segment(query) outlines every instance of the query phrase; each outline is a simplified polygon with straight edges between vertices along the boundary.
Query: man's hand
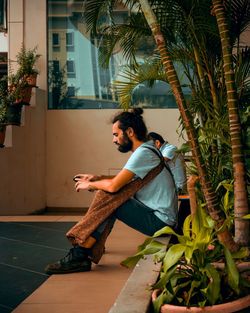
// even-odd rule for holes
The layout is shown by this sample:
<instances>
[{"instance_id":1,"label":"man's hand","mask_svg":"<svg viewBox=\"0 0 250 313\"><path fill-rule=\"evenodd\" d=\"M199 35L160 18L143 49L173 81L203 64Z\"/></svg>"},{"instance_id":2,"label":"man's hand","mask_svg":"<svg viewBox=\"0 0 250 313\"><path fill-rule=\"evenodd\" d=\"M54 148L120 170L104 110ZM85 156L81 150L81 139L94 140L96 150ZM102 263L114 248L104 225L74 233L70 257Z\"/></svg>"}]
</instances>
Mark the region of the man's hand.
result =
<instances>
[{"instance_id":1,"label":"man's hand","mask_svg":"<svg viewBox=\"0 0 250 313\"><path fill-rule=\"evenodd\" d=\"M91 190L90 189L90 181L85 179L81 179L77 181L75 185L75 188L78 193L81 190L86 190L93 191Z\"/></svg>"},{"instance_id":2,"label":"man's hand","mask_svg":"<svg viewBox=\"0 0 250 313\"><path fill-rule=\"evenodd\" d=\"M74 177L76 182L75 186L76 190L76 191L85 190L91 191L98 190L103 190L112 193L116 192L122 188L125 185L132 180L135 174L132 172L126 169L122 169L117 175L112 178L103 178L106 176L97 176L89 174L79 174Z\"/></svg>"},{"instance_id":3,"label":"man's hand","mask_svg":"<svg viewBox=\"0 0 250 313\"><path fill-rule=\"evenodd\" d=\"M97 181L99 178L99 176L91 174L78 174L76 175L75 175L73 179L75 182L82 181Z\"/></svg>"}]
</instances>

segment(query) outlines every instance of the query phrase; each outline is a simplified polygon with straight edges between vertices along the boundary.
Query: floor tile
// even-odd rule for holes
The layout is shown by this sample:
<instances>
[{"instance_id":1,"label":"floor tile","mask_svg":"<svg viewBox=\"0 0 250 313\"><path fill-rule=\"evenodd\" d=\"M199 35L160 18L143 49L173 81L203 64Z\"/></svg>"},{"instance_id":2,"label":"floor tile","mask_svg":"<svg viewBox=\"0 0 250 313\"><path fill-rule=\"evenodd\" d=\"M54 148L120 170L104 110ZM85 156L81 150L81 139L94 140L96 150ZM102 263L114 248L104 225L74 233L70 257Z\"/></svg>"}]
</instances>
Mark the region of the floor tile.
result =
<instances>
[{"instance_id":1,"label":"floor tile","mask_svg":"<svg viewBox=\"0 0 250 313\"><path fill-rule=\"evenodd\" d=\"M118 221L107 241L106 246L106 252L98 265L93 265L93 271L84 273L77 273L62 275L52 275L26 298L23 301L13 312L16 313L60 313L107 313L127 280L132 270L121 266L120 262L127 257L135 253L138 245L144 241L145 236L139 233ZM4 227L1 233L1 227L2 223L0 223L0 249L5 251L5 257L2 259L11 266L16 266L16 260L10 252L11 249L17 252L14 256L19 260L23 260L23 254L28 254L30 249L35 251L31 260L26 263L28 269L41 274L44 263L48 261L48 256L55 261L64 250L68 248L68 243L65 237L65 231L64 227L72 225L75 223L65 223L61 221L56 223L19 223L10 223L10 229ZM18 237L16 235L16 230L25 229L25 233ZM3 238L8 232L8 243L12 246L8 249L6 243L7 239ZM19 251L18 247L19 243L23 248L23 253ZM46 235L43 239L43 231ZM22 239L20 243L17 238ZM47 237L51 238L50 242ZM24 266L23 270L27 270Z\"/></svg>"},{"instance_id":2,"label":"floor tile","mask_svg":"<svg viewBox=\"0 0 250 313\"><path fill-rule=\"evenodd\" d=\"M48 263L56 261L64 256L71 246L64 234L75 222L63 222L59 223L51 222L0 222L0 312L10 312L44 282L49 276L44 273L44 268Z\"/></svg>"},{"instance_id":3,"label":"floor tile","mask_svg":"<svg viewBox=\"0 0 250 313\"><path fill-rule=\"evenodd\" d=\"M20 303L32 292L36 289L47 279L46 275L42 275L31 271L27 271L20 269L7 265L0 264L0 284L1 288L0 297L0 312L2 312L4 308L1 306L6 306L5 311L8 312L7 307L11 308L10 312Z\"/></svg>"}]
</instances>

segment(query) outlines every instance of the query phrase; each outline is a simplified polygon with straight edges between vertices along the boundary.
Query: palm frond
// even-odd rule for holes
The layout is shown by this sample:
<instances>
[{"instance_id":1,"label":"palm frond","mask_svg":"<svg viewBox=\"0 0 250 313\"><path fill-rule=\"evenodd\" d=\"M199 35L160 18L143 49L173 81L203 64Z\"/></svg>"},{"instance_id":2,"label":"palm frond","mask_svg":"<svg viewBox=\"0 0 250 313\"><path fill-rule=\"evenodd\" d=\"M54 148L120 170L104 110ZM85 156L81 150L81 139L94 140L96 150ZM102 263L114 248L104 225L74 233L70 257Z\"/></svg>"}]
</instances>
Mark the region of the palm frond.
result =
<instances>
[{"instance_id":1,"label":"palm frond","mask_svg":"<svg viewBox=\"0 0 250 313\"><path fill-rule=\"evenodd\" d=\"M104 26L105 25L109 25L113 24L113 14L112 16L113 9L115 5L118 1L116 0L88 0L90 1L85 1L85 5L84 14L86 21L87 27L87 31L91 31L92 35L96 35L98 32L99 28Z\"/></svg>"},{"instance_id":2,"label":"palm frond","mask_svg":"<svg viewBox=\"0 0 250 313\"><path fill-rule=\"evenodd\" d=\"M166 76L164 71L160 62L154 59L155 60L147 61L142 64L138 64L134 66L132 71L130 66L124 66L122 70L119 74L119 80L114 81L113 86L114 90L116 91L119 98L119 101L122 108L127 109L131 106L132 102L133 93L136 87L143 83L147 85L152 87L155 81L162 81L167 82Z\"/></svg>"},{"instance_id":3,"label":"palm frond","mask_svg":"<svg viewBox=\"0 0 250 313\"><path fill-rule=\"evenodd\" d=\"M230 27L230 33L232 37L232 39L238 39L241 33L246 30L246 29L250 24L250 1L248 0L224 0L224 4L226 11L226 15L228 16L228 20Z\"/></svg>"},{"instance_id":4,"label":"palm frond","mask_svg":"<svg viewBox=\"0 0 250 313\"><path fill-rule=\"evenodd\" d=\"M235 72L235 77L236 85L238 90L239 100L241 105L244 105L245 101L249 106L250 86L250 47L245 47L247 48L242 49L238 55L234 56Z\"/></svg>"}]
</instances>

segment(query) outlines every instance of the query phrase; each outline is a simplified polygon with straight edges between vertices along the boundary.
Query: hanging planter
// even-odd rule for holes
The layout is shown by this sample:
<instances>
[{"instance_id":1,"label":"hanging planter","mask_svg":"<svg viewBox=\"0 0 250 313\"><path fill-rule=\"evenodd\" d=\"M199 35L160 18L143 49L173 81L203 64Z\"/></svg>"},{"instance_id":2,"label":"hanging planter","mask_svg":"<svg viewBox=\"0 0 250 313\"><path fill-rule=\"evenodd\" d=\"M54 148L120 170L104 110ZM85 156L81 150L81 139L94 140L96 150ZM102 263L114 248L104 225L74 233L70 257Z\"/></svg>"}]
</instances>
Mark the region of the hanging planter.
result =
<instances>
[{"instance_id":1,"label":"hanging planter","mask_svg":"<svg viewBox=\"0 0 250 313\"><path fill-rule=\"evenodd\" d=\"M12 102L19 103L25 105L29 105L30 103L32 92L32 88L36 87L36 84L38 72L36 68L35 69L35 64L41 55L36 53L37 47L31 50L27 49L23 46L17 55L17 59L18 69L16 74L9 75L8 79L9 83L9 92L13 94L14 101Z\"/></svg>"},{"instance_id":2,"label":"hanging planter","mask_svg":"<svg viewBox=\"0 0 250 313\"><path fill-rule=\"evenodd\" d=\"M10 78L9 79L11 83L8 88L9 93L12 94L14 104L15 103L17 103L25 105L29 105L30 103L32 92L32 88L36 86L36 80L37 74L33 74L35 75L31 75L25 76L21 78L14 76L16 75L10 76Z\"/></svg>"},{"instance_id":3,"label":"hanging planter","mask_svg":"<svg viewBox=\"0 0 250 313\"><path fill-rule=\"evenodd\" d=\"M25 86L27 87L23 87L20 91L15 102L16 104L29 105L30 105L31 96L32 94L32 87L30 86Z\"/></svg>"},{"instance_id":4,"label":"hanging planter","mask_svg":"<svg viewBox=\"0 0 250 313\"><path fill-rule=\"evenodd\" d=\"M36 87L37 75L37 73L32 73L34 74L25 75L23 78L23 87L20 88L19 96L18 97L16 101L16 103L21 103L24 105L29 105L30 103L31 98L32 94L32 88Z\"/></svg>"},{"instance_id":5,"label":"hanging planter","mask_svg":"<svg viewBox=\"0 0 250 313\"><path fill-rule=\"evenodd\" d=\"M11 125L20 126L21 122L22 104L20 103L16 103L7 106L6 115L6 125Z\"/></svg>"}]
</instances>

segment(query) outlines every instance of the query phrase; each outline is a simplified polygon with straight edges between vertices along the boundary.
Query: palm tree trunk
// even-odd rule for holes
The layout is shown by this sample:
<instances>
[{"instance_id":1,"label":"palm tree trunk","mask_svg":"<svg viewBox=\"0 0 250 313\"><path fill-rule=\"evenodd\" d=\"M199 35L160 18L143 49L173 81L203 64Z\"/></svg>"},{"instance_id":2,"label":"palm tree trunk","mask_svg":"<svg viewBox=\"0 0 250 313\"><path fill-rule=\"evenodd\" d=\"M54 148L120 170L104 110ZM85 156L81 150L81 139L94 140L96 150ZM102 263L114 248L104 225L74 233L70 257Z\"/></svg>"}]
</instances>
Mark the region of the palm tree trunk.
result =
<instances>
[{"instance_id":1,"label":"palm tree trunk","mask_svg":"<svg viewBox=\"0 0 250 313\"><path fill-rule=\"evenodd\" d=\"M164 37L162 33L156 17L150 5L147 0L139 0L142 11L155 39L166 73L170 85L176 100L187 134L191 148L193 157L195 161L206 202L208 211L210 215L215 222L216 230L220 230L225 220L224 213L219 208L219 200L209 181L204 162L203 162L195 130L190 113L187 106L177 74L166 45ZM218 231L218 239L232 251L236 251L238 248L227 228L222 231Z\"/></svg>"},{"instance_id":2,"label":"palm tree trunk","mask_svg":"<svg viewBox=\"0 0 250 313\"><path fill-rule=\"evenodd\" d=\"M233 166L234 180L234 204L235 226L235 241L241 245L247 246L249 243L249 221L242 219L242 217L248 213L248 201L246 175L242 145L241 138L241 128L238 109L238 100L233 65L232 48L230 42L230 36L224 6L222 0L213 0L213 11L216 17L220 35L222 48L223 60L223 66L227 95L227 103L229 115L229 121L231 141Z\"/></svg>"}]
</instances>

